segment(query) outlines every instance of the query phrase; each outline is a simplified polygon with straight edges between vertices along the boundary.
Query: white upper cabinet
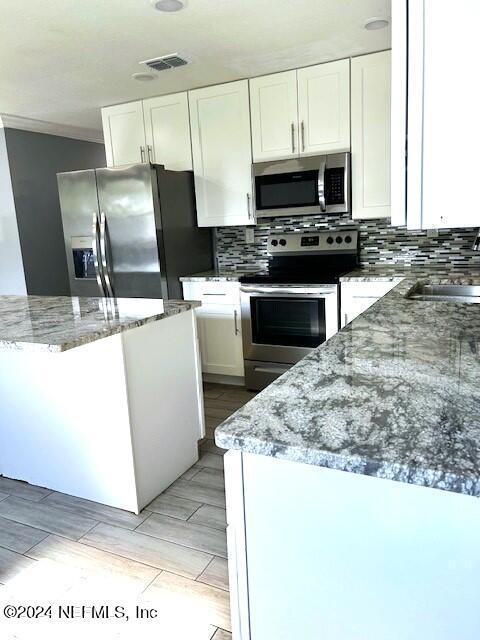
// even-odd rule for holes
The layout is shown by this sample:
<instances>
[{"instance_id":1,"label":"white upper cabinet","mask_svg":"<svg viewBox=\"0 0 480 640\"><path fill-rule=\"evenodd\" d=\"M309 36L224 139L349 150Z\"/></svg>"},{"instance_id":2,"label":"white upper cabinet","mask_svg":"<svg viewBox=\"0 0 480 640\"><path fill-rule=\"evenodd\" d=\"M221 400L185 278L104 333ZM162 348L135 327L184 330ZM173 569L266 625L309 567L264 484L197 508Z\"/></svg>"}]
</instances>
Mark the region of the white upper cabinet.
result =
<instances>
[{"instance_id":1,"label":"white upper cabinet","mask_svg":"<svg viewBox=\"0 0 480 640\"><path fill-rule=\"evenodd\" d=\"M108 107L102 109L102 120L106 152L107 166L119 166L144 162L146 158L146 147L142 100L130 103Z\"/></svg>"},{"instance_id":2,"label":"white upper cabinet","mask_svg":"<svg viewBox=\"0 0 480 640\"><path fill-rule=\"evenodd\" d=\"M297 103L297 74L296 70L250 79L250 102L252 125L252 149L254 162L298 156L299 150L298 108Z\"/></svg>"},{"instance_id":3,"label":"white upper cabinet","mask_svg":"<svg viewBox=\"0 0 480 640\"><path fill-rule=\"evenodd\" d=\"M357 219L362 218L383 218L391 216L390 201L390 87L391 59L390 50L351 59L351 108L352 176L352 217Z\"/></svg>"},{"instance_id":4,"label":"white upper cabinet","mask_svg":"<svg viewBox=\"0 0 480 640\"><path fill-rule=\"evenodd\" d=\"M297 71L298 89L298 105L300 128L300 155L311 155L350 150L350 61L346 59L304 68Z\"/></svg>"},{"instance_id":5,"label":"white upper cabinet","mask_svg":"<svg viewBox=\"0 0 480 640\"><path fill-rule=\"evenodd\" d=\"M200 89L189 92L193 163L194 167L198 222L199 226L221 226L254 224L252 196L251 164L252 160L248 80L244 80Z\"/></svg>"},{"instance_id":6,"label":"white upper cabinet","mask_svg":"<svg viewBox=\"0 0 480 640\"><path fill-rule=\"evenodd\" d=\"M404 43L408 62L408 97L407 104L408 150L406 178L407 226L411 229L449 228L479 226L480 220L474 197L477 174L477 149L480 136L480 93L477 86L478 63L474 45L478 38L478 24L480 20L480 4L472 0L459 0L453 5L435 0L397 0L402 15L409 18L392 22L394 47L396 42ZM398 83L398 75L396 70L391 80Z\"/></svg>"},{"instance_id":7,"label":"white upper cabinet","mask_svg":"<svg viewBox=\"0 0 480 640\"><path fill-rule=\"evenodd\" d=\"M192 161L188 101L187 92L153 98L143 101L147 155L151 162L164 165L167 169L180 171L185 170L192 170Z\"/></svg>"},{"instance_id":8,"label":"white upper cabinet","mask_svg":"<svg viewBox=\"0 0 480 640\"><path fill-rule=\"evenodd\" d=\"M472 0L460 0L449 7L447 3L436 0L424 0L425 12L424 32L423 125L422 228L480 226L480 216L474 196L478 179L478 147L480 140L480 94L478 82L474 80L478 73L478 58L475 54L480 20L480 4ZM461 22L452 21L452 7L455 17L461 16Z\"/></svg>"}]
</instances>

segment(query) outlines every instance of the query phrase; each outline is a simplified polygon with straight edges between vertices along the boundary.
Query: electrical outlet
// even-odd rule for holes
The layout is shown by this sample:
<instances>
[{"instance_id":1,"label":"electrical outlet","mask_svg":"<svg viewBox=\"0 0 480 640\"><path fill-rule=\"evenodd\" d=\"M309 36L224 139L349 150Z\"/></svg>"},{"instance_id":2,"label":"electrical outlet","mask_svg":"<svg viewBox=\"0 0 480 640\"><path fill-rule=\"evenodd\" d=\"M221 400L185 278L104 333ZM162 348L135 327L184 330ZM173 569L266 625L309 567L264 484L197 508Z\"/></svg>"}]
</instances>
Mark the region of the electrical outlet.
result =
<instances>
[{"instance_id":1,"label":"electrical outlet","mask_svg":"<svg viewBox=\"0 0 480 640\"><path fill-rule=\"evenodd\" d=\"M245 242L248 244L253 244L254 242L254 230L252 227L248 227L246 228L245 237Z\"/></svg>"},{"instance_id":2,"label":"electrical outlet","mask_svg":"<svg viewBox=\"0 0 480 640\"><path fill-rule=\"evenodd\" d=\"M427 238L437 238L439 235L439 230L437 229L428 229L427 232Z\"/></svg>"}]
</instances>

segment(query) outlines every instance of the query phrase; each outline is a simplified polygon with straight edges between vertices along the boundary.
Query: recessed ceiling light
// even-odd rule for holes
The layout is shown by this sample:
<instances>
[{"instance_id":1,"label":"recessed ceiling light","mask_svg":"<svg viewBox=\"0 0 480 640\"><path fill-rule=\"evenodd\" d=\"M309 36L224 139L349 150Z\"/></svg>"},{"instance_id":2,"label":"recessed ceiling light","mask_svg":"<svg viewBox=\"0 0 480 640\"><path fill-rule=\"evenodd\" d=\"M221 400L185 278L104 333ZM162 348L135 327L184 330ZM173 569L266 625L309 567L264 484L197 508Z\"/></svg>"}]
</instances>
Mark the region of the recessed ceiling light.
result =
<instances>
[{"instance_id":1,"label":"recessed ceiling light","mask_svg":"<svg viewBox=\"0 0 480 640\"><path fill-rule=\"evenodd\" d=\"M160 11L167 12L174 12L179 11L184 8L184 2L181 0L150 0L151 5L156 9Z\"/></svg>"},{"instance_id":2,"label":"recessed ceiling light","mask_svg":"<svg viewBox=\"0 0 480 640\"><path fill-rule=\"evenodd\" d=\"M389 20L385 18L375 17L369 19L365 22L364 27L367 30L377 30L385 28L389 26Z\"/></svg>"},{"instance_id":3,"label":"recessed ceiling light","mask_svg":"<svg viewBox=\"0 0 480 640\"><path fill-rule=\"evenodd\" d=\"M142 72L138 72L131 75L132 79L139 81L146 82L155 79L155 75L151 73Z\"/></svg>"}]
</instances>

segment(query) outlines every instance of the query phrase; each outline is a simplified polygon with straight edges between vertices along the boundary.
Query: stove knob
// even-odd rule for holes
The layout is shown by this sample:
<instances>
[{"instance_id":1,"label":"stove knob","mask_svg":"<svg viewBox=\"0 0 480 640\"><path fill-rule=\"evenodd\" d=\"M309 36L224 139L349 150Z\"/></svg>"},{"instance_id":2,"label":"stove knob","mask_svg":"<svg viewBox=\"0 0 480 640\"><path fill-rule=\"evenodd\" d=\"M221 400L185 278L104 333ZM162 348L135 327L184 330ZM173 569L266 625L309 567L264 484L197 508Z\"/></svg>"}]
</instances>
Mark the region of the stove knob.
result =
<instances>
[{"instance_id":1,"label":"stove knob","mask_svg":"<svg viewBox=\"0 0 480 640\"><path fill-rule=\"evenodd\" d=\"M350 243L352 242L352 237L349 235L348 234L345 238L345 243L349 244Z\"/></svg>"},{"instance_id":2,"label":"stove knob","mask_svg":"<svg viewBox=\"0 0 480 640\"><path fill-rule=\"evenodd\" d=\"M280 239L279 243L280 243L281 246L286 246L287 242L285 239Z\"/></svg>"},{"instance_id":3,"label":"stove knob","mask_svg":"<svg viewBox=\"0 0 480 640\"><path fill-rule=\"evenodd\" d=\"M329 236L326 241L330 245L334 243L334 240L332 236Z\"/></svg>"},{"instance_id":4,"label":"stove knob","mask_svg":"<svg viewBox=\"0 0 480 640\"><path fill-rule=\"evenodd\" d=\"M336 242L337 244L341 244L343 242L343 238L341 236L337 236L336 238Z\"/></svg>"},{"instance_id":5,"label":"stove knob","mask_svg":"<svg viewBox=\"0 0 480 640\"><path fill-rule=\"evenodd\" d=\"M271 245L273 246L277 246L278 245L278 241L274 239L274 240L271 241Z\"/></svg>"}]
</instances>

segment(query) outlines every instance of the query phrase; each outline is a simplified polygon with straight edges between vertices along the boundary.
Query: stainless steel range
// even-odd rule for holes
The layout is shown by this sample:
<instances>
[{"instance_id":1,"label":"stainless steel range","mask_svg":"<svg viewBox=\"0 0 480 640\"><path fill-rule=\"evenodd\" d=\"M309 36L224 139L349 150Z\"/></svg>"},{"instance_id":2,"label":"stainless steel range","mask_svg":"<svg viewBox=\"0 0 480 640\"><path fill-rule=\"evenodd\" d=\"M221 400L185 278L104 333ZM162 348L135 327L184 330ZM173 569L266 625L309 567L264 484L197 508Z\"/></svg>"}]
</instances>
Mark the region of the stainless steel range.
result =
<instances>
[{"instance_id":1,"label":"stainless steel range","mask_svg":"<svg viewBox=\"0 0 480 640\"><path fill-rule=\"evenodd\" d=\"M358 229L343 228L339 230L297 233L272 234L268 241L269 269L265 272L261 272L241 278L241 310L246 388L257 390L263 389L311 351L336 333L339 327L339 277L358 265Z\"/></svg>"}]
</instances>

